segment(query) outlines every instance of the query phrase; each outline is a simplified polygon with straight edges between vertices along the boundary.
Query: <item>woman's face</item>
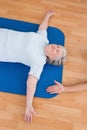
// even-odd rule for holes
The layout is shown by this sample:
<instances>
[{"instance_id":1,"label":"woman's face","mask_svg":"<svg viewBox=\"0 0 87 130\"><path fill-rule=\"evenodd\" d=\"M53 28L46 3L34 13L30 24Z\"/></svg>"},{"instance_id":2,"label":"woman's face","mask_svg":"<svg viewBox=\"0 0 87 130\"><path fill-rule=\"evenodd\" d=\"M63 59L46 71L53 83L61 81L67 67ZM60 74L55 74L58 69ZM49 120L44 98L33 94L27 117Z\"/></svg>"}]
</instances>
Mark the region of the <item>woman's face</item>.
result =
<instances>
[{"instance_id":1,"label":"woman's face","mask_svg":"<svg viewBox=\"0 0 87 130\"><path fill-rule=\"evenodd\" d=\"M59 57L63 56L62 47L59 45L53 44L49 44L47 47L47 52L50 59L55 60L59 55Z\"/></svg>"}]
</instances>

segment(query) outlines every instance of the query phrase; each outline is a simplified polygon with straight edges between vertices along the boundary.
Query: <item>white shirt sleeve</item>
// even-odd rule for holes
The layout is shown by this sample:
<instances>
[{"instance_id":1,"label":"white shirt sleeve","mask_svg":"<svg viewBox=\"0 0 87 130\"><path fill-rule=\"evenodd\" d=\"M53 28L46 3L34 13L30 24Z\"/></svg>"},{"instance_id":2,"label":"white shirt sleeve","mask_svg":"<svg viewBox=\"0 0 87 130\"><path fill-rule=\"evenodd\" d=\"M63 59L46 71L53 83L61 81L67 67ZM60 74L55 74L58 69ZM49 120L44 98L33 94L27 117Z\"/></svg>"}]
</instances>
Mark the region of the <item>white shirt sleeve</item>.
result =
<instances>
[{"instance_id":1,"label":"white shirt sleeve","mask_svg":"<svg viewBox=\"0 0 87 130\"><path fill-rule=\"evenodd\" d=\"M44 30L40 30L36 32L43 37L45 41L45 42L49 43L49 41L47 37L47 30L43 29Z\"/></svg>"},{"instance_id":2,"label":"white shirt sleeve","mask_svg":"<svg viewBox=\"0 0 87 130\"><path fill-rule=\"evenodd\" d=\"M33 65L35 66L31 66L30 71L28 74L35 76L38 80L40 79L40 75L41 75L43 69L43 65Z\"/></svg>"}]
</instances>

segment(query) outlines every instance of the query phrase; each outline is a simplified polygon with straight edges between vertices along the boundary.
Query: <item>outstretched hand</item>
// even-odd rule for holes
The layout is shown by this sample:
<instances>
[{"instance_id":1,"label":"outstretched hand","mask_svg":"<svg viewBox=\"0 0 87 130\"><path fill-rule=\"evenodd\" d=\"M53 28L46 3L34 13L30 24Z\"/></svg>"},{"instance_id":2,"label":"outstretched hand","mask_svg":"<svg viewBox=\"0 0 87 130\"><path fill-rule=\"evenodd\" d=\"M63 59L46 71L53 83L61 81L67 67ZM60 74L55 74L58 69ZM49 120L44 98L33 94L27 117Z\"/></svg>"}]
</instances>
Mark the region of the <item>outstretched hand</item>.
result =
<instances>
[{"instance_id":1,"label":"outstretched hand","mask_svg":"<svg viewBox=\"0 0 87 130\"><path fill-rule=\"evenodd\" d=\"M46 15L50 18L51 16L55 14L54 11L49 10Z\"/></svg>"},{"instance_id":2,"label":"outstretched hand","mask_svg":"<svg viewBox=\"0 0 87 130\"><path fill-rule=\"evenodd\" d=\"M31 123L32 121L32 119L33 115L37 115L36 112L35 112L33 107L28 107L30 108L26 108L25 113L25 120L27 123Z\"/></svg>"},{"instance_id":3,"label":"outstretched hand","mask_svg":"<svg viewBox=\"0 0 87 130\"><path fill-rule=\"evenodd\" d=\"M48 93L53 94L58 93L56 94L63 92L64 92L64 86L60 83L56 81L54 81L55 85L49 86L46 90Z\"/></svg>"}]
</instances>

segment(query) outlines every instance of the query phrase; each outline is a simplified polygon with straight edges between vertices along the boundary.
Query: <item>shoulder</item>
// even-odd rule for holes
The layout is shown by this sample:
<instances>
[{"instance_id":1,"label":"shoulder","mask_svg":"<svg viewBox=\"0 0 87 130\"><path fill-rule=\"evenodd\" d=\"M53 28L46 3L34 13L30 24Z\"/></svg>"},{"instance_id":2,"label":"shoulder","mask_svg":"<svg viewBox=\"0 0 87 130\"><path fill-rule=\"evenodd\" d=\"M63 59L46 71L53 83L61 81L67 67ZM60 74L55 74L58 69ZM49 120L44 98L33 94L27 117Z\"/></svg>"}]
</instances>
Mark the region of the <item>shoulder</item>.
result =
<instances>
[{"instance_id":1,"label":"shoulder","mask_svg":"<svg viewBox=\"0 0 87 130\"><path fill-rule=\"evenodd\" d=\"M45 63L46 65L46 58L42 57L38 58L36 61L32 62L35 64L32 65L38 66L42 66L40 67L44 66Z\"/></svg>"},{"instance_id":2,"label":"shoulder","mask_svg":"<svg viewBox=\"0 0 87 130\"><path fill-rule=\"evenodd\" d=\"M33 64L30 68L30 72L28 73L34 76L38 79L39 79L42 72L43 71L44 63L43 64L40 62Z\"/></svg>"},{"instance_id":3,"label":"shoulder","mask_svg":"<svg viewBox=\"0 0 87 130\"><path fill-rule=\"evenodd\" d=\"M38 30L37 33L40 37L41 36L43 40L47 43L49 43L49 41L47 37L47 30L43 29L44 30Z\"/></svg>"}]
</instances>

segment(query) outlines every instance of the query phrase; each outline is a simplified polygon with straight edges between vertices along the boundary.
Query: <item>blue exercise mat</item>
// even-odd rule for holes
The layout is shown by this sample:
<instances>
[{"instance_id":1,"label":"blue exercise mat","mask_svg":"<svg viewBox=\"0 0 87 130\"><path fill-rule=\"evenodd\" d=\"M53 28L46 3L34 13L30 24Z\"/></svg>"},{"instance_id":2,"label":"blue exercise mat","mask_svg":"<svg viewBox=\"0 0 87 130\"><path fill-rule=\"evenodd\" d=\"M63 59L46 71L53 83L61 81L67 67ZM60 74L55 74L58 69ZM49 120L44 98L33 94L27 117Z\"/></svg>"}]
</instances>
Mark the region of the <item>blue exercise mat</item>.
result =
<instances>
[{"instance_id":1,"label":"blue exercise mat","mask_svg":"<svg viewBox=\"0 0 87 130\"><path fill-rule=\"evenodd\" d=\"M12 63L4 62L0 62L0 91L2 92L6 92L16 94L26 95L26 81L28 76L28 72L30 68L29 67L19 63ZM56 80L60 82L62 82L62 76L63 66L54 66L47 64L44 67L43 72L42 72L40 80L38 82L35 94L34 96L37 97L46 98L50 98L55 96L58 94L51 94L47 93L45 89L49 86L54 84L54 80ZM38 28L39 25L37 24L26 22L14 20L0 17L0 28L4 28L11 29L19 31L28 32L32 31L36 32ZM52 27L48 27L48 38L50 42L51 43L55 43L60 45L64 45L64 35L62 31L56 28Z\"/></svg>"}]
</instances>

